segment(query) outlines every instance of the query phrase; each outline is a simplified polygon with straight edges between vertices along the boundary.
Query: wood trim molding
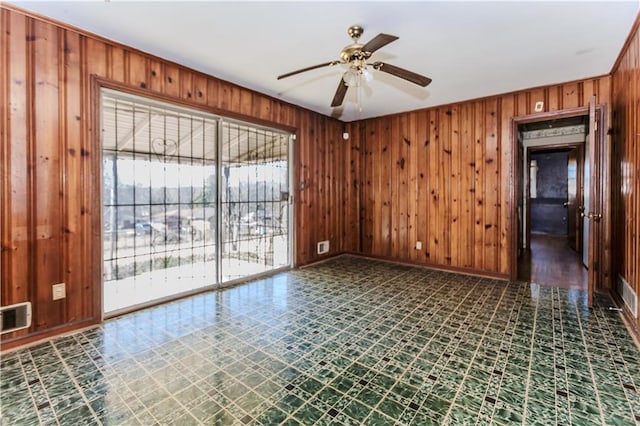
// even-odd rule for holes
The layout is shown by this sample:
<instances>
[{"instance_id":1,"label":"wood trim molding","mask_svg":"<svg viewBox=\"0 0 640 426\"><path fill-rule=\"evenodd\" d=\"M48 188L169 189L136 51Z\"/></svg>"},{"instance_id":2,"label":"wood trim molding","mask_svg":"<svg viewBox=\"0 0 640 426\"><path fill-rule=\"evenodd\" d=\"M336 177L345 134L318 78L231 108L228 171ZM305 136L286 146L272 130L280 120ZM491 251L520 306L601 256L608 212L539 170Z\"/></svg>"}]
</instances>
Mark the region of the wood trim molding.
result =
<instances>
[{"instance_id":1,"label":"wood trim molding","mask_svg":"<svg viewBox=\"0 0 640 426\"><path fill-rule=\"evenodd\" d=\"M49 328L43 331L30 333L29 335L23 336L18 336L1 341L0 346L0 354L4 353L7 351L17 349L39 343L48 339L57 338L67 333L76 333L80 330L98 325L100 321L93 319L65 324L57 327Z\"/></svg>"},{"instance_id":2,"label":"wood trim molding","mask_svg":"<svg viewBox=\"0 0 640 426\"><path fill-rule=\"evenodd\" d=\"M508 274L494 273L474 269L457 267L452 267L444 265L430 263L418 262L407 260L400 260L390 257L365 254L354 252L345 252L335 256L341 256L345 255L367 259L378 260L400 265L404 265L416 267L421 267L426 269L433 270L455 273L472 276L495 279L506 281L510 281Z\"/></svg>"}]
</instances>

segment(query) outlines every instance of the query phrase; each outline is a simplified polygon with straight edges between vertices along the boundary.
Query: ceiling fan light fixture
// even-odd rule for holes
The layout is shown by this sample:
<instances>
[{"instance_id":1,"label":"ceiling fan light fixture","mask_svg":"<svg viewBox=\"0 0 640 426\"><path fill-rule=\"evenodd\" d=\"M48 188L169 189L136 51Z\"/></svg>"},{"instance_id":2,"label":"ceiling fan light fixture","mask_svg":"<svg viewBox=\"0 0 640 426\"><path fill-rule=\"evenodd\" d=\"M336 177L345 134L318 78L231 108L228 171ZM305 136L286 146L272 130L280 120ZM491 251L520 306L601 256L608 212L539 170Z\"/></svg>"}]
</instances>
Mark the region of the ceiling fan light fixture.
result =
<instances>
[{"instance_id":1,"label":"ceiling fan light fixture","mask_svg":"<svg viewBox=\"0 0 640 426\"><path fill-rule=\"evenodd\" d=\"M373 78L373 74L367 69L369 68L364 67L363 69L362 67L361 73L367 83L371 82Z\"/></svg>"},{"instance_id":2,"label":"ceiling fan light fixture","mask_svg":"<svg viewBox=\"0 0 640 426\"><path fill-rule=\"evenodd\" d=\"M359 85L359 75L358 71L353 68L349 68L343 75L342 78L347 86L350 87L354 87Z\"/></svg>"}]
</instances>

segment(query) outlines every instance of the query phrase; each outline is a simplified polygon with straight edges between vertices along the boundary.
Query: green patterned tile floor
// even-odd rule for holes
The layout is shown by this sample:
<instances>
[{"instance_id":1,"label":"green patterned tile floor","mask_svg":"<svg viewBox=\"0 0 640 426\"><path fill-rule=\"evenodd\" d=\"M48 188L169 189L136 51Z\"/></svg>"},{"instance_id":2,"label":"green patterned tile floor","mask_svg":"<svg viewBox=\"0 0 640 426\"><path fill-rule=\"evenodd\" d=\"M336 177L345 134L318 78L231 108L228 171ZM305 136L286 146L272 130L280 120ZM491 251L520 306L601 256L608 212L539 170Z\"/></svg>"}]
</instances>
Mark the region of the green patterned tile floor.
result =
<instances>
[{"instance_id":1,"label":"green patterned tile floor","mask_svg":"<svg viewBox=\"0 0 640 426\"><path fill-rule=\"evenodd\" d=\"M286 272L238 286L187 298L107 321L99 327L0 356L0 413L3 425L169 425L278 425L385 425L473 424L578 425L640 425L640 354L617 312L609 310L610 300L598 297L594 309L587 309L585 292L521 283L510 283L345 256L304 269Z\"/></svg>"}]
</instances>

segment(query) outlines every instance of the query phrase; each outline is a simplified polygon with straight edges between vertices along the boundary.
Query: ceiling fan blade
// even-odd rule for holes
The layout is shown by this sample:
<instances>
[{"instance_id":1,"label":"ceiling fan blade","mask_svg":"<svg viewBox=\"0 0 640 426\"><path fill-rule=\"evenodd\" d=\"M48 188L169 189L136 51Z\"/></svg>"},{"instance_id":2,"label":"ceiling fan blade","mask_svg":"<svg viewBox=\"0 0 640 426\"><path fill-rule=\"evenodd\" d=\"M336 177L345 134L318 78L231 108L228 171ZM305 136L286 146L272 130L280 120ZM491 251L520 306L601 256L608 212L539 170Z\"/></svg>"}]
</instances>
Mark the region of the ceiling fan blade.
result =
<instances>
[{"instance_id":1,"label":"ceiling fan blade","mask_svg":"<svg viewBox=\"0 0 640 426\"><path fill-rule=\"evenodd\" d=\"M425 87L433 81L429 78L405 69L396 66L381 62L377 62L373 64L374 69L382 71L424 87Z\"/></svg>"},{"instance_id":2,"label":"ceiling fan blade","mask_svg":"<svg viewBox=\"0 0 640 426\"><path fill-rule=\"evenodd\" d=\"M399 37L392 35L380 33L368 42L362 47L362 51L372 53L386 45L398 39Z\"/></svg>"},{"instance_id":3,"label":"ceiling fan blade","mask_svg":"<svg viewBox=\"0 0 640 426\"><path fill-rule=\"evenodd\" d=\"M348 87L344 80L341 78L337 89L331 104L331 107L335 107L340 106L343 102L348 89Z\"/></svg>"},{"instance_id":4,"label":"ceiling fan blade","mask_svg":"<svg viewBox=\"0 0 640 426\"><path fill-rule=\"evenodd\" d=\"M337 64L341 62L339 61L332 61L324 63L323 63L297 70L281 75L277 77L278 80L281 79L294 75L308 71L327 66L332 66Z\"/></svg>"}]
</instances>

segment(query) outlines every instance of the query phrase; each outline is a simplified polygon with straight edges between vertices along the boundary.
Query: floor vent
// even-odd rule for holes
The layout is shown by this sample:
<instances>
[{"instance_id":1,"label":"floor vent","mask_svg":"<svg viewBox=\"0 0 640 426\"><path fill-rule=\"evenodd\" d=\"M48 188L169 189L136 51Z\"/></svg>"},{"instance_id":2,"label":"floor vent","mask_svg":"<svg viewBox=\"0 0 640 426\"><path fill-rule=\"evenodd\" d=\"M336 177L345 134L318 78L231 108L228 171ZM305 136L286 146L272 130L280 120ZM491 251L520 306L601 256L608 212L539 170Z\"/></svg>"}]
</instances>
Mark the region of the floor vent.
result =
<instances>
[{"instance_id":1,"label":"floor vent","mask_svg":"<svg viewBox=\"0 0 640 426\"><path fill-rule=\"evenodd\" d=\"M31 301L22 303L1 307L0 308L0 334L7 333L30 327L31 323Z\"/></svg>"},{"instance_id":2,"label":"floor vent","mask_svg":"<svg viewBox=\"0 0 640 426\"><path fill-rule=\"evenodd\" d=\"M618 286L617 290L619 294L635 318L638 318L637 303L637 296L627 281L623 277L619 275L618 278Z\"/></svg>"}]
</instances>

